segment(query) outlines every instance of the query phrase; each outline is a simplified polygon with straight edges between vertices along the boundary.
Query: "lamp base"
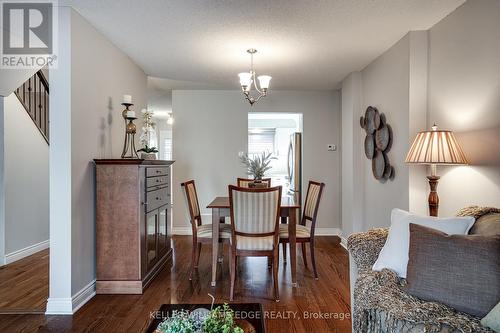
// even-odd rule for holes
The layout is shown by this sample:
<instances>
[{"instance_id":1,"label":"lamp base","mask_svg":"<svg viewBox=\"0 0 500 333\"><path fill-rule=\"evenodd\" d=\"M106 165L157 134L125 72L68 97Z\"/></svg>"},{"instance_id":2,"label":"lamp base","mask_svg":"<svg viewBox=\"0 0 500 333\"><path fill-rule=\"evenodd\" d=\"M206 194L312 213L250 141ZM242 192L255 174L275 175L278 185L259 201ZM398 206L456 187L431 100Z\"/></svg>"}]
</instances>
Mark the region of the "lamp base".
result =
<instances>
[{"instance_id":1,"label":"lamp base","mask_svg":"<svg viewBox=\"0 0 500 333\"><path fill-rule=\"evenodd\" d=\"M437 188L440 177L441 176L437 176L433 175L431 176L427 176L429 183L430 189L429 198L428 196L429 211L429 215L431 216L438 217L439 199L437 192Z\"/></svg>"}]
</instances>

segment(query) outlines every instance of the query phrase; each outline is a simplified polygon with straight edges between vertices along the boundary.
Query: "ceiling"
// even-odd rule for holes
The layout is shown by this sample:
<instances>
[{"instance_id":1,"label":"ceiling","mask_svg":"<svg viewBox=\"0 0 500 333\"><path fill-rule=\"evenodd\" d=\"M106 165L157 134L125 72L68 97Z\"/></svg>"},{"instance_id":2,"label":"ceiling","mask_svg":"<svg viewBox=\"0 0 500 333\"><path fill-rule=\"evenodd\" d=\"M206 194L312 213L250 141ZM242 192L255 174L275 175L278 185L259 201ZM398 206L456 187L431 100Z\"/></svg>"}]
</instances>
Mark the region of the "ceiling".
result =
<instances>
[{"instance_id":1,"label":"ceiling","mask_svg":"<svg viewBox=\"0 0 500 333\"><path fill-rule=\"evenodd\" d=\"M257 74L268 74L272 76L271 89L323 90L338 88L340 81L352 71L360 70L381 54L411 30L426 30L462 4L464 0L277 0L270 1L254 0L147 0L59 0L60 5L70 5L135 61L148 75L169 80L158 84L168 88L187 89L229 89L239 87L237 73L249 70L249 57L245 49L256 48L255 67Z\"/></svg>"}]
</instances>

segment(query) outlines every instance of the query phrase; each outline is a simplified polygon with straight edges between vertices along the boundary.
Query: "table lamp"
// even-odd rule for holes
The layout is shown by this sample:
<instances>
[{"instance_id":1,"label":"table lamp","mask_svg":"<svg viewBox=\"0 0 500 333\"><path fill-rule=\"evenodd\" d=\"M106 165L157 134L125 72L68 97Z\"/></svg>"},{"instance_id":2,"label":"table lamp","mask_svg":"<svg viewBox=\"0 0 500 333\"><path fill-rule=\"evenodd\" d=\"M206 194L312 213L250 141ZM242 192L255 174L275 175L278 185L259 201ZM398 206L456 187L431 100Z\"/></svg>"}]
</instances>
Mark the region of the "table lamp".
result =
<instances>
[{"instance_id":1,"label":"table lamp","mask_svg":"<svg viewBox=\"0 0 500 333\"><path fill-rule=\"evenodd\" d=\"M438 216L439 198L436 190L440 178L436 173L437 165L465 165L469 163L466 158L452 131L438 129L435 123L431 130L419 132L416 137L407 155L405 162L409 164L417 164L430 165L431 171L431 175L427 177L429 181L430 189L430 193L428 199L430 216Z\"/></svg>"}]
</instances>

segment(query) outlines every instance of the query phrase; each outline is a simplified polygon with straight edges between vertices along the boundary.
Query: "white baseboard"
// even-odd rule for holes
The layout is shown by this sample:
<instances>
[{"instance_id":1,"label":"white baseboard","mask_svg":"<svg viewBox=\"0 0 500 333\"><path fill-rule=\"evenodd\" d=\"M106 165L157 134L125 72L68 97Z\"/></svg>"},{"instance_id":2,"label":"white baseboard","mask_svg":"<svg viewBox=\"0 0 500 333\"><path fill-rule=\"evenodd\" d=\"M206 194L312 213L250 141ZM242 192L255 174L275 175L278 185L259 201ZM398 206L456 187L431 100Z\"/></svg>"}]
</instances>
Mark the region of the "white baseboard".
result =
<instances>
[{"instance_id":1,"label":"white baseboard","mask_svg":"<svg viewBox=\"0 0 500 333\"><path fill-rule=\"evenodd\" d=\"M48 315L71 315L73 314L72 307L72 299L70 298L48 298L47 303L47 305L45 314Z\"/></svg>"},{"instance_id":2,"label":"white baseboard","mask_svg":"<svg viewBox=\"0 0 500 333\"><path fill-rule=\"evenodd\" d=\"M331 228L317 227L315 231L315 235L320 236L340 236L341 234L341 230L338 228Z\"/></svg>"},{"instance_id":3,"label":"white baseboard","mask_svg":"<svg viewBox=\"0 0 500 333\"><path fill-rule=\"evenodd\" d=\"M73 313L77 312L80 308L92 298L96 295L96 281L94 278L94 280L84 287L78 292L74 295L72 297L72 309Z\"/></svg>"},{"instance_id":4,"label":"white baseboard","mask_svg":"<svg viewBox=\"0 0 500 333\"><path fill-rule=\"evenodd\" d=\"M49 298L47 301L46 315L72 315L82 307L86 303L96 294L95 289L95 279L84 287L70 298Z\"/></svg>"},{"instance_id":5,"label":"white baseboard","mask_svg":"<svg viewBox=\"0 0 500 333\"><path fill-rule=\"evenodd\" d=\"M343 248L347 251L348 251L347 246L347 238L346 238L342 235L340 236L341 240L341 243L340 243Z\"/></svg>"},{"instance_id":6,"label":"white baseboard","mask_svg":"<svg viewBox=\"0 0 500 333\"><path fill-rule=\"evenodd\" d=\"M175 235L192 235L192 227L190 226L186 226L180 227L182 226L177 227L173 226L175 227L172 227L172 234Z\"/></svg>"},{"instance_id":7,"label":"white baseboard","mask_svg":"<svg viewBox=\"0 0 500 333\"><path fill-rule=\"evenodd\" d=\"M17 261L33 254L43 250L49 248L49 240L46 240L41 242L7 254L5 256L5 264L9 264L13 262Z\"/></svg>"}]
</instances>

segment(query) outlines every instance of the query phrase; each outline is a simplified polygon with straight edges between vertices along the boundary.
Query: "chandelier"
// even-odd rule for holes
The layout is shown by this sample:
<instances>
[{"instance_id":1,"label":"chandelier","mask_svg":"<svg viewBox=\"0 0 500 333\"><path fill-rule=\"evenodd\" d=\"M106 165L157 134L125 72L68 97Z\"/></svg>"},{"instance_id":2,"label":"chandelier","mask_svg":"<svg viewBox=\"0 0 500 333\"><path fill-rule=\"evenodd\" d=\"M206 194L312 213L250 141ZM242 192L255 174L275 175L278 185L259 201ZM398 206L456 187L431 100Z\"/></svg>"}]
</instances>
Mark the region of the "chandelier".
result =
<instances>
[{"instance_id":1,"label":"chandelier","mask_svg":"<svg viewBox=\"0 0 500 333\"><path fill-rule=\"evenodd\" d=\"M272 77L268 75L261 75L257 77L259 82L260 90L256 82L256 74L253 68L253 57L257 50L252 48L246 51L250 54L251 60L250 72L244 72L238 74L240 81L241 88L246 100L252 105L258 101L263 97L267 96L267 93L269 86L270 81ZM252 83L259 96L251 96L251 90Z\"/></svg>"}]
</instances>

